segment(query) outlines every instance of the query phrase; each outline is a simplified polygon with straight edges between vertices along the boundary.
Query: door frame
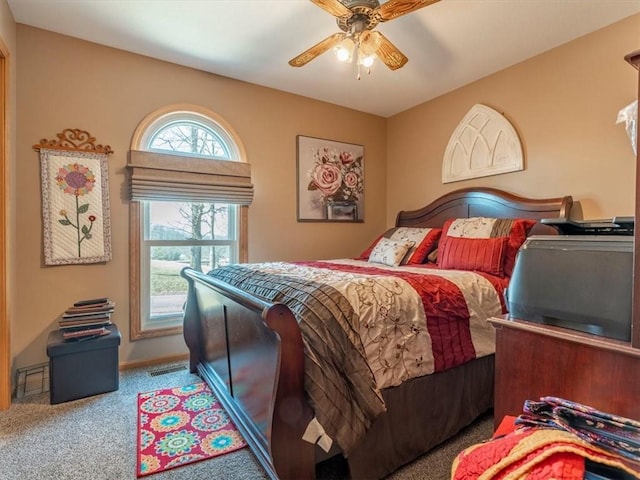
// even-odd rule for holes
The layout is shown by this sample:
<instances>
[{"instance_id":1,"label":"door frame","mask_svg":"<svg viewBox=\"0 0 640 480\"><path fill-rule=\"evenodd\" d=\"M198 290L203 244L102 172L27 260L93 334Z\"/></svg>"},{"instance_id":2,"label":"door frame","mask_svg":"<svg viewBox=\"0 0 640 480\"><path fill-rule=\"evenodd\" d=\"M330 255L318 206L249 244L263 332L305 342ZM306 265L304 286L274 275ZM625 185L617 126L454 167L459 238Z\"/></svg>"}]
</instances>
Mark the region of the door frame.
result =
<instances>
[{"instance_id":1,"label":"door frame","mask_svg":"<svg viewBox=\"0 0 640 480\"><path fill-rule=\"evenodd\" d=\"M8 270L7 261L8 240L7 229L8 221L7 210L9 203L7 199L9 187L7 177L7 95L8 83L8 50L0 39L0 411L8 409L11 404L11 350L9 312L8 304L7 285Z\"/></svg>"}]
</instances>

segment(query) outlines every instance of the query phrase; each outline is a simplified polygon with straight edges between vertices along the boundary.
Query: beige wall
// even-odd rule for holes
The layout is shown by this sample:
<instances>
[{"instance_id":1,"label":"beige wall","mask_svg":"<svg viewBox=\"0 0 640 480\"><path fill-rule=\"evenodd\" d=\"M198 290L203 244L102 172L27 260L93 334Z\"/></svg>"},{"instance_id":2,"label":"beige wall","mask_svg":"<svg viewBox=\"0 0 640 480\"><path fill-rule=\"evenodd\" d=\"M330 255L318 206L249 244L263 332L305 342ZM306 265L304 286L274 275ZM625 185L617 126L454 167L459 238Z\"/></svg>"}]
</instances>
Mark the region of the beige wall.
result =
<instances>
[{"instance_id":1,"label":"beige wall","mask_svg":"<svg viewBox=\"0 0 640 480\"><path fill-rule=\"evenodd\" d=\"M127 152L134 128L149 113L169 103L196 103L216 112L226 119L241 137L251 163L255 187L255 200L250 209L250 261L326 258L355 255L388 225L392 225L398 210L419 207L447 191L473 185L495 186L526 196L557 196L569 193L581 202L586 218L633 214L635 161L623 126L614 124L619 109L635 99L636 72L622 60L625 54L640 47L640 14L387 119L115 50L22 25L17 26L18 68L16 167L13 175L15 218L13 257L19 264L11 290L14 368L45 361L46 335L55 327L56 317L69 303L80 298L107 295L117 302L115 317L125 335L120 358L126 362L185 352L181 336L128 342L128 204L123 195ZM64 128L84 128L115 150L109 161L112 226L113 260L104 265L42 267L41 217L38 155L31 146L42 138L52 138ZM365 145L366 221L362 224L320 224L296 222L295 138L298 133ZM525 171L444 185L440 182L442 157L451 134L470 106L479 102L504 113L520 134L525 152Z\"/></svg>"},{"instance_id":2,"label":"beige wall","mask_svg":"<svg viewBox=\"0 0 640 480\"><path fill-rule=\"evenodd\" d=\"M249 261L333 258L357 255L385 225L385 180L386 124L383 118L128 53L18 24L18 126L17 150L19 161L16 179L19 210L16 232L16 254L20 261L16 284L13 350L16 368L47 360L45 350L47 333L56 327L56 318L70 303L81 298L108 296L116 302L115 320L124 332L119 360L127 362L186 352L181 336L128 342L128 307L128 202L123 196L128 148L135 128L147 114L165 105L180 103L197 104L219 113L241 137L251 165L256 194L249 215ZM43 267L42 236L38 154L31 147L42 138L52 139L65 128L82 128L95 136L98 143L109 144L115 152L109 159L113 260L105 264ZM366 221L361 224L296 223L296 138L300 134L365 145Z\"/></svg>"},{"instance_id":3,"label":"beige wall","mask_svg":"<svg viewBox=\"0 0 640 480\"><path fill-rule=\"evenodd\" d=\"M637 72L623 60L625 54L640 48L640 15L635 15L610 26L399 114L388 119L387 134L388 157L387 162L387 223L392 224L397 210L418 207L448 191L478 185L501 188L523 196L540 197L570 194L581 203L585 218L600 218L633 214L635 162L631 147L623 126L615 124L618 111L635 99L637 92ZM520 135L525 155L525 171L445 184L441 184L442 160L449 138L464 115L476 103L483 104L503 113Z\"/></svg>"}]
</instances>

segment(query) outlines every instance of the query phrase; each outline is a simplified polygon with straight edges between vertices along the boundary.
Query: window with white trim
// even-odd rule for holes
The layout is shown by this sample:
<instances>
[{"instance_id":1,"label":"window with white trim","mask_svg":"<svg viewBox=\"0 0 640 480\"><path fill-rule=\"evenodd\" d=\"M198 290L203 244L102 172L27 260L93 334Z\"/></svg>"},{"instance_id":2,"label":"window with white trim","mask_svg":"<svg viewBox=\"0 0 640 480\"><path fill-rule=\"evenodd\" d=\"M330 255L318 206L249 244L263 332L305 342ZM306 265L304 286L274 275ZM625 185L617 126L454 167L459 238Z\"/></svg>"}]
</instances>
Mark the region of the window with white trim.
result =
<instances>
[{"instance_id":1,"label":"window with white trim","mask_svg":"<svg viewBox=\"0 0 640 480\"><path fill-rule=\"evenodd\" d=\"M246 260L246 254L240 247L247 228L241 228L242 212L252 199L253 188L250 182L250 165L241 161L240 149L234 135L213 118L197 111L177 110L159 115L143 126L144 130L135 134L129 161L132 207L132 242L138 244L132 255L131 296L131 335L132 339L179 333L182 325L183 309L187 293L187 281L180 276L180 271L187 266L205 272L219 266Z\"/></svg>"}]
</instances>

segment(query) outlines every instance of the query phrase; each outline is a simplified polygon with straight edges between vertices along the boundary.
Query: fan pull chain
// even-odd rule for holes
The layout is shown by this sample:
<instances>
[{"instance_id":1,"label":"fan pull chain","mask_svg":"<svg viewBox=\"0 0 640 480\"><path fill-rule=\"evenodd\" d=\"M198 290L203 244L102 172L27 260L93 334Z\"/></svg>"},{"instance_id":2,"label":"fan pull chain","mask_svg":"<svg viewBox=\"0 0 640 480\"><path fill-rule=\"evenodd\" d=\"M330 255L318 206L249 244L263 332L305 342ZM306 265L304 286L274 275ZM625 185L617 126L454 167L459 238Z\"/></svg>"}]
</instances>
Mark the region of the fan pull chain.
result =
<instances>
[{"instance_id":1,"label":"fan pull chain","mask_svg":"<svg viewBox=\"0 0 640 480\"><path fill-rule=\"evenodd\" d=\"M362 51L360 50L360 46L359 44L360 43L356 44L356 58L357 76L357 80L361 80L361 67L363 64L362 60L361 62ZM367 66L366 69L367 76L371 74L371 66Z\"/></svg>"},{"instance_id":2,"label":"fan pull chain","mask_svg":"<svg viewBox=\"0 0 640 480\"><path fill-rule=\"evenodd\" d=\"M360 63L357 62L357 80L360 80L361 78L361 67ZM366 74L369 75L371 74L371 67L367 67Z\"/></svg>"}]
</instances>

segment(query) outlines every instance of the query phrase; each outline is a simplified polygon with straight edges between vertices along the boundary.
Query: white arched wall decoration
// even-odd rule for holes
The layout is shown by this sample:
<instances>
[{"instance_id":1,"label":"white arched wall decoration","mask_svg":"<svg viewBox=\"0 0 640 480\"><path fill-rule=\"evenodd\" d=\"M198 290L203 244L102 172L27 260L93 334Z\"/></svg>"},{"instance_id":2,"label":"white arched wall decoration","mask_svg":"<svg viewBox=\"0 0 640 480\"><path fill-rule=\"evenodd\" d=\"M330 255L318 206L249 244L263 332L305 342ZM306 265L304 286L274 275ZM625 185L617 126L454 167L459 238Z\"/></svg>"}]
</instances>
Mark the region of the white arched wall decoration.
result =
<instances>
[{"instance_id":1,"label":"white arched wall decoration","mask_svg":"<svg viewBox=\"0 0 640 480\"><path fill-rule=\"evenodd\" d=\"M469 111L457 126L450 139L444 155L442 171L442 182L446 183L522 170L524 169L523 152L519 137L514 128L506 118L498 112L484 105L476 104Z\"/></svg>"}]
</instances>

